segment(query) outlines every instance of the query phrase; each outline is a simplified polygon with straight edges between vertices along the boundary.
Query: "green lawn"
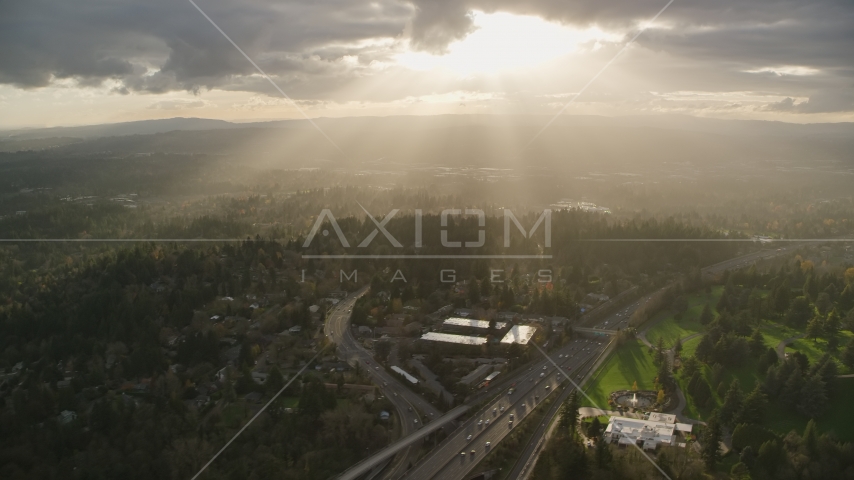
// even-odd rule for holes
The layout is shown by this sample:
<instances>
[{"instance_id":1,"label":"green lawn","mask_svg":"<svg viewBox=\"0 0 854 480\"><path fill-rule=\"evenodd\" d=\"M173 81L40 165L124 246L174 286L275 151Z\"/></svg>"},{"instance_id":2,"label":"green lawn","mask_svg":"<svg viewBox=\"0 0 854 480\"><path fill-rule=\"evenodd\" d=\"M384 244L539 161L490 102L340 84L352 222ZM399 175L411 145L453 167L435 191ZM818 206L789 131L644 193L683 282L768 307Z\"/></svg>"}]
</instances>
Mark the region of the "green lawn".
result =
<instances>
[{"instance_id":1,"label":"green lawn","mask_svg":"<svg viewBox=\"0 0 854 480\"><path fill-rule=\"evenodd\" d=\"M651 343L655 344L660 336L663 340L665 345L669 346L673 345L676 339L685 337L704 330L699 321L700 314L707 302L713 310L723 290L723 286L712 287L710 294L703 292L688 295L688 310L684 312L680 320L677 320L671 310L664 310L655 315L649 322L653 326L647 331L646 336Z\"/></svg>"},{"instance_id":2,"label":"green lawn","mask_svg":"<svg viewBox=\"0 0 854 480\"><path fill-rule=\"evenodd\" d=\"M697 337L683 343L683 348L681 354L681 358L686 358L695 354L697 347L701 341L702 337Z\"/></svg>"},{"instance_id":3,"label":"green lawn","mask_svg":"<svg viewBox=\"0 0 854 480\"><path fill-rule=\"evenodd\" d=\"M608 396L612 391L630 389L636 380L640 390L650 390L653 386L653 382L657 372L657 367L653 364L651 356L646 352L646 348L638 339L628 342L615 351L610 357L600 368L585 389L585 393L592 399L592 403L586 398L582 398L582 406L597 406L604 409L608 408Z\"/></svg>"},{"instance_id":4,"label":"green lawn","mask_svg":"<svg viewBox=\"0 0 854 480\"><path fill-rule=\"evenodd\" d=\"M787 345L785 352L790 353L798 351L806 355L810 362L813 363L817 361L828 351L827 346L827 341L823 339L812 340L804 338L796 340L791 344ZM838 337L840 341L838 349L834 352L830 352L832 357L837 360L840 374L853 373L839 362L839 356L845 346L854 336L850 331L841 331Z\"/></svg>"}]
</instances>

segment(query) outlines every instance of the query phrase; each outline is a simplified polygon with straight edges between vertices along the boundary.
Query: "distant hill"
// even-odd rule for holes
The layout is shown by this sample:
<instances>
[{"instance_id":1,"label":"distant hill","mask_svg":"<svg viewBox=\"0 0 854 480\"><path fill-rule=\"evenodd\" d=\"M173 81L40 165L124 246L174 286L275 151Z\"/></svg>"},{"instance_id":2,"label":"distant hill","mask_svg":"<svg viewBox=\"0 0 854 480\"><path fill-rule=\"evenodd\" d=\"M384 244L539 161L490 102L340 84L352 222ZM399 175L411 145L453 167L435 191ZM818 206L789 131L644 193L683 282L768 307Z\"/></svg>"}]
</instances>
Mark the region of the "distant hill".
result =
<instances>
[{"instance_id":1,"label":"distant hill","mask_svg":"<svg viewBox=\"0 0 854 480\"><path fill-rule=\"evenodd\" d=\"M801 136L854 136L854 123L824 123L802 124L769 121L713 119L673 114L612 117L588 115L564 115L555 120L554 125L585 127L647 127L728 135ZM279 128L288 129L309 126L307 121L302 119L237 123L213 119L176 117L168 119L138 121L84 126L41 128L0 131L0 140L25 140L63 137L85 139L134 135L148 135L178 131L199 131L252 128L274 129ZM440 115L424 116L407 115L403 116L370 117L320 118L313 119L320 127L356 129L369 127L395 129L405 125L411 129L426 129L480 126L487 127L508 126L538 128L550 121L551 116L537 115Z\"/></svg>"},{"instance_id":2,"label":"distant hill","mask_svg":"<svg viewBox=\"0 0 854 480\"><path fill-rule=\"evenodd\" d=\"M144 135L177 131L189 131L212 130L235 128L240 128L244 125L220 120L197 118L178 118L150 120L84 126L43 128L14 130L0 132L0 139L9 140L21 140L56 137L77 138L85 139L103 137L133 135Z\"/></svg>"}]
</instances>

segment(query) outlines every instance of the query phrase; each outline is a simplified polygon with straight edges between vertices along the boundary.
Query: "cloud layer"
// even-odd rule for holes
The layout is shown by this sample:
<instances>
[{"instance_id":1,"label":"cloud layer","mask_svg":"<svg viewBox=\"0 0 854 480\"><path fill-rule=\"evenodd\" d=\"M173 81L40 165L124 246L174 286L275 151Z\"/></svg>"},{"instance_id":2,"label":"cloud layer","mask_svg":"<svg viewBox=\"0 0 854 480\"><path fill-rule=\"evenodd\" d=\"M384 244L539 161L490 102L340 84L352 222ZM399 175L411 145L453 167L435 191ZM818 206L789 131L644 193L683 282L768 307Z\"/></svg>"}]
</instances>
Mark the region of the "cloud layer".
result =
<instances>
[{"instance_id":1,"label":"cloud layer","mask_svg":"<svg viewBox=\"0 0 854 480\"><path fill-rule=\"evenodd\" d=\"M307 102L395 101L413 96L468 91L504 96L552 96L571 91L571 85L561 89L545 81L522 87L506 81L500 92L476 78L455 79L439 87L414 87L415 73L404 71L393 59L403 51L420 51L439 55L475 30L472 11L533 15L578 28L596 27L629 37L667 2L660 0L617 0L568 2L563 0L326 0L273 1L269 0L198 0L198 4L293 97ZM625 103L664 98L652 91L761 92L769 99L759 111L799 114L854 111L854 5L848 0L722 0L718 1L676 0L624 60L615 76L627 79L624 94L611 94ZM115 94L161 94L178 91L201 92L212 89L273 94L254 69L186 0L73 0L0 0L0 83L26 91L70 81L76 88L102 87ZM617 51L620 45L605 45L592 65ZM377 88L382 83L413 84L411 88ZM177 103L163 103L153 108L168 109ZM370 79L383 78L371 87ZM730 100L720 108L733 108Z\"/></svg>"}]
</instances>

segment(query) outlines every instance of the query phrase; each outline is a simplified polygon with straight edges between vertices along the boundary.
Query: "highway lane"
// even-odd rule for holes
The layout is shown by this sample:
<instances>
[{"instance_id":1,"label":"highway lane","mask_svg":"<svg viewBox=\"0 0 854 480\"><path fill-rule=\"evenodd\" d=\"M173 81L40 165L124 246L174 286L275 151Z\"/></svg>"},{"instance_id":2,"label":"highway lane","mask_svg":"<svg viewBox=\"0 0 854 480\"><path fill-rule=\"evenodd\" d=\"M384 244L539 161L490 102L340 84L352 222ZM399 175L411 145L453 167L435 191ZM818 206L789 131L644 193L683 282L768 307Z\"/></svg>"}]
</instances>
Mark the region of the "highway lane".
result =
<instances>
[{"instance_id":1,"label":"highway lane","mask_svg":"<svg viewBox=\"0 0 854 480\"><path fill-rule=\"evenodd\" d=\"M374 361L371 353L360 345L353 335L349 324L352 308L358 298L365 293L366 289L362 289L341 302L328 314L325 332L330 339L337 344L339 356L352 364L357 364L370 375L373 380L393 403L400 397L407 407L401 414L408 417L412 424L420 424L421 420L418 416L418 411L430 418L434 418L441 415L440 411L421 396L401 384L397 378L388 372Z\"/></svg>"},{"instance_id":2,"label":"highway lane","mask_svg":"<svg viewBox=\"0 0 854 480\"><path fill-rule=\"evenodd\" d=\"M328 314L324 332L330 340L336 343L339 357L353 365L357 364L368 373L374 382L395 407L401 424L401 438L405 438L420 428L426 420L438 418L442 413L423 398L400 383L398 379L390 374L373 360L371 353L362 347L353 336L350 326L350 319L355 302L366 292L368 288L363 288L338 303ZM413 447L409 445L391 465L383 475L383 478L398 478L408 465Z\"/></svg>"},{"instance_id":3,"label":"highway lane","mask_svg":"<svg viewBox=\"0 0 854 480\"><path fill-rule=\"evenodd\" d=\"M504 393L493 400L481 412L470 419L414 467L404 478L420 480L439 479L461 479L474 468L492 446L497 445L512 429L517 424L528 415L537 404L551 394L560 381L557 374L583 375L577 371L579 367L599 354L605 344L605 340L577 339L549 354L563 370L557 371L549 360L543 359L537 362L526 371L517 373L516 391L511 395ZM490 448L485 446L486 442L491 442ZM470 454L471 450L475 450L475 455Z\"/></svg>"}]
</instances>

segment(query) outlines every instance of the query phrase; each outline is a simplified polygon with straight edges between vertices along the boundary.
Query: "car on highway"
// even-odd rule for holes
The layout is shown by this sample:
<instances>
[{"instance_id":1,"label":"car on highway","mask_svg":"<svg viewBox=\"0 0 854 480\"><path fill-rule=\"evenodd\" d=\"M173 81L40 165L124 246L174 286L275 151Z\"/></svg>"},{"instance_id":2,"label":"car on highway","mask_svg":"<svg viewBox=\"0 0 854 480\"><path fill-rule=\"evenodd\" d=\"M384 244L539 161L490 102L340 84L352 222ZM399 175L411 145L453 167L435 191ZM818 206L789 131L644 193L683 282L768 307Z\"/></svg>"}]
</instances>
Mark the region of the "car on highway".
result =
<instances>
[{"instance_id":1,"label":"car on highway","mask_svg":"<svg viewBox=\"0 0 854 480\"><path fill-rule=\"evenodd\" d=\"M475 455L476 453L476 452L473 448L470 452L470 455Z\"/></svg>"},{"instance_id":2,"label":"car on highway","mask_svg":"<svg viewBox=\"0 0 854 480\"><path fill-rule=\"evenodd\" d=\"M502 412L503 413L505 409L505 407L504 406L500 406L500 412Z\"/></svg>"},{"instance_id":3,"label":"car on highway","mask_svg":"<svg viewBox=\"0 0 854 480\"><path fill-rule=\"evenodd\" d=\"M483 420L479 420L477 424L479 426L481 426L483 424Z\"/></svg>"},{"instance_id":4,"label":"car on highway","mask_svg":"<svg viewBox=\"0 0 854 480\"><path fill-rule=\"evenodd\" d=\"M524 403L522 403L521 406L522 408L526 408L526 404Z\"/></svg>"},{"instance_id":5,"label":"car on highway","mask_svg":"<svg viewBox=\"0 0 854 480\"><path fill-rule=\"evenodd\" d=\"M464 451L459 454L463 457L467 456L466 455L466 452Z\"/></svg>"},{"instance_id":6,"label":"car on highway","mask_svg":"<svg viewBox=\"0 0 854 480\"><path fill-rule=\"evenodd\" d=\"M493 411L493 415L497 415L498 411L497 413L497 408L494 408Z\"/></svg>"},{"instance_id":7,"label":"car on highway","mask_svg":"<svg viewBox=\"0 0 854 480\"><path fill-rule=\"evenodd\" d=\"M510 420L512 421L514 419L514 415L512 412L509 416Z\"/></svg>"},{"instance_id":8,"label":"car on highway","mask_svg":"<svg viewBox=\"0 0 854 480\"><path fill-rule=\"evenodd\" d=\"M470 441L472 439L472 435L470 433L466 438L467 441Z\"/></svg>"},{"instance_id":9,"label":"car on highway","mask_svg":"<svg viewBox=\"0 0 854 480\"><path fill-rule=\"evenodd\" d=\"M513 424L513 422L511 419L508 423L509 428L512 428Z\"/></svg>"},{"instance_id":10,"label":"car on highway","mask_svg":"<svg viewBox=\"0 0 854 480\"><path fill-rule=\"evenodd\" d=\"M543 378L545 375L545 373L540 373L540 378Z\"/></svg>"},{"instance_id":11,"label":"car on highway","mask_svg":"<svg viewBox=\"0 0 854 480\"><path fill-rule=\"evenodd\" d=\"M547 368L547 367L545 364L543 367L543 370L546 370Z\"/></svg>"},{"instance_id":12,"label":"car on highway","mask_svg":"<svg viewBox=\"0 0 854 480\"><path fill-rule=\"evenodd\" d=\"M484 446L486 447L484 448L489 448L491 446L491 442L487 441Z\"/></svg>"},{"instance_id":13,"label":"car on highway","mask_svg":"<svg viewBox=\"0 0 854 480\"><path fill-rule=\"evenodd\" d=\"M488 426L490 422L490 420L488 419L486 419L485 424L486 425Z\"/></svg>"},{"instance_id":14,"label":"car on highway","mask_svg":"<svg viewBox=\"0 0 854 480\"><path fill-rule=\"evenodd\" d=\"M419 419L413 419L413 423L416 424L420 423L418 421L418 420Z\"/></svg>"},{"instance_id":15,"label":"car on highway","mask_svg":"<svg viewBox=\"0 0 854 480\"><path fill-rule=\"evenodd\" d=\"M546 385L545 388L545 390L549 390L550 389L550 385Z\"/></svg>"}]
</instances>

